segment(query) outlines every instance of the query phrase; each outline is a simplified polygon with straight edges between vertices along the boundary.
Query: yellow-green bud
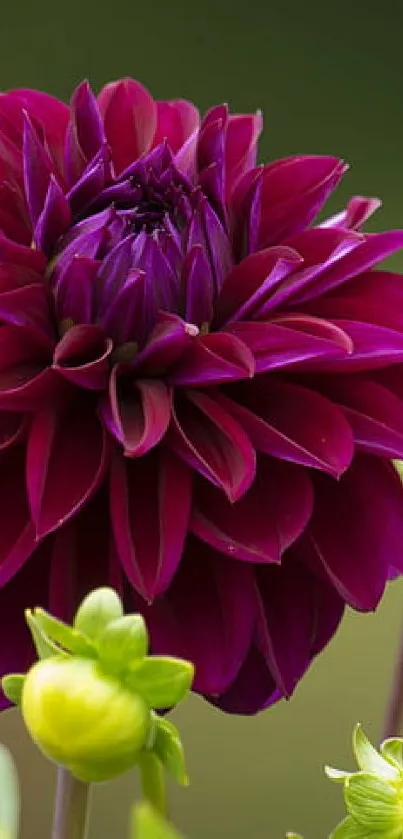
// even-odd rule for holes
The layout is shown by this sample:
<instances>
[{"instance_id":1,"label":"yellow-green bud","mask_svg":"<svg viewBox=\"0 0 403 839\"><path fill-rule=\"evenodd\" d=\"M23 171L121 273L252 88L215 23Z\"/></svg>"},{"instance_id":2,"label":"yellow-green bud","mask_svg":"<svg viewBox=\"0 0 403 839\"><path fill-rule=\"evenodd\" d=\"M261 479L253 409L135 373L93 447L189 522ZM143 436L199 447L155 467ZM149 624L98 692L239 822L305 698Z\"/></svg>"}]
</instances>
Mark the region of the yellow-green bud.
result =
<instances>
[{"instance_id":1,"label":"yellow-green bud","mask_svg":"<svg viewBox=\"0 0 403 839\"><path fill-rule=\"evenodd\" d=\"M380 839L401 839L403 831L403 740L399 738L389 738L381 744L379 751L374 748L365 735L360 725L356 725L353 737L353 749L360 771L352 772L342 771L326 766L326 774L333 780L344 785L344 797L348 815L336 828L329 839L368 839L374 834Z\"/></svg>"},{"instance_id":2,"label":"yellow-green bud","mask_svg":"<svg viewBox=\"0 0 403 839\"><path fill-rule=\"evenodd\" d=\"M129 690L116 678L104 672L97 660L75 657L56 656L42 660L34 665L25 678L21 701L21 708L25 723L33 739L46 756L66 767L79 779L90 782L104 781L115 777L135 765L149 737L151 724L151 712L144 699L135 692Z\"/></svg>"}]
</instances>

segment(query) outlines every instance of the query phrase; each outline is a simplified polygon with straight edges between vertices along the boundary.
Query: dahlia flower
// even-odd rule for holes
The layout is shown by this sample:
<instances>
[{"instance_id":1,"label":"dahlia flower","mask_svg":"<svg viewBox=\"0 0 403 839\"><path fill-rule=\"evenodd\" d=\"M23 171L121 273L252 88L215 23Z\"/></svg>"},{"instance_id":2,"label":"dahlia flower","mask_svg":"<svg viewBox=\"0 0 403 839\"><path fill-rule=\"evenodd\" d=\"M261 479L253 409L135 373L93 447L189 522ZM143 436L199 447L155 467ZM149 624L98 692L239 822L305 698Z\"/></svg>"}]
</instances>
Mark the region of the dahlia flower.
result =
<instances>
[{"instance_id":1,"label":"dahlia flower","mask_svg":"<svg viewBox=\"0 0 403 839\"><path fill-rule=\"evenodd\" d=\"M214 107L202 118L188 101L156 102L138 82L128 79L107 85L96 98L86 82L74 92L70 106L34 90L16 90L0 96L0 424L1 470L0 589L1 673L25 669L32 653L21 610L38 603L67 620L85 593L95 586L113 585L122 595L128 608L145 614L154 652L180 656L196 663L195 689L226 711L250 714L291 693L297 682L335 632L346 604L364 612L376 608L388 579L403 569L403 489L390 459L403 457L403 284L400 274L372 268L403 245L403 231L364 234L360 228L380 202L355 196L341 213L317 224L316 217L347 169L341 160L328 156L295 156L262 166L256 165L257 142L262 128L262 115L231 115L226 105Z\"/></svg>"}]
</instances>

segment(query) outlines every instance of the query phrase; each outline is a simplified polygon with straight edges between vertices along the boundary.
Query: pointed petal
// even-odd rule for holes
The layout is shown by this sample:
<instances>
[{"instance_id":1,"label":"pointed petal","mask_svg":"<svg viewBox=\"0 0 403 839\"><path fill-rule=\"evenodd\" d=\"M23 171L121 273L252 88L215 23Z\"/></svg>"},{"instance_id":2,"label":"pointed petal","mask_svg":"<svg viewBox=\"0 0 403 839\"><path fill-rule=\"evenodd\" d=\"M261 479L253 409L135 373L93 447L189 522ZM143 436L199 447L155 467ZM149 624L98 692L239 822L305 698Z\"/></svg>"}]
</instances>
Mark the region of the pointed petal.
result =
<instances>
[{"instance_id":1,"label":"pointed petal","mask_svg":"<svg viewBox=\"0 0 403 839\"><path fill-rule=\"evenodd\" d=\"M93 298L94 286L99 264L96 260L87 257L75 256L58 275L55 285L55 299L57 314L60 321L67 321L76 324L87 324L91 322L93 313Z\"/></svg>"},{"instance_id":2,"label":"pointed petal","mask_svg":"<svg viewBox=\"0 0 403 839\"><path fill-rule=\"evenodd\" d=\"M348 203L345 210L320 223L319 227L326 228L333 227L342 227L346 229L359 229L373 214L380 207L382 202L376 198L366 198L362 196L354 196Z\"/></svg>"},{"instance_id":3,"label":"pointed petal","mask_svg":"<svg viewBox=\"0 0 403 839\"><path fill-rule=\"evenodd\" d=\"M143 86L129 78L108 84L101 91L98 97L98 103L104 122L106 136L111 148L113 161L118 174L143 154L149 150L157 127L157 111L155 102Z\"/></svg>"},{"instance_id":4,"label":"pointed petal","mask_svg":"<svg viewBox=\"0 0 403 839\"><path fill-rule=\"evenodd\" d=\"M138 460L125 459L117 453L112 465L111 478L111 520L118 554L129 581L146 600L151 601L169 586L180 562L187 532L191 499L191 473L188 467L170 452L162 448Z\"/></svg>"},{"instance_id":5,"label":"pointed petal","mask_svg":"<svg viewBox=\"0 0 403 839\"><path fill-rule=\"evenodd\" d=\"M195 324L199 327L210 322L213 314L214 286L211 268L204 249L201 245L195 245L188 252L183 262L182 271L182 283L183 295L185 299L185 317L187 322Z\"/></svg>"},{"instance_id":6,"label":"pointed petal","mask_svg":"<svg viewBox=\"0 0 403 839\"><path fill-rule=\"evenodd\" d=\"M256 465L255 452L249 438L239 424L212 397L200 392L188 390L185 397L178 397L173 408L172 422L168 434L169 446L193 468L222 489L232 502L242 497L254 480Z\"/></svg>"},{"instance_id":7,"label":"pointed petal","mask_svg":"<svg viewBox=\"0 0 403 839\"><path fill-rule=\"evenodd\" d=\"M352 278L378 264L403 247L403 230L393 230L375 234L367 234L364 241L324 271L319 273L315 281L293 297L293 306L316 298L345 283Z\"/></svg>"},{"instance_id":8,"label":"pointed petal","mask_svg":"<svg viewBox=\"0 0 403 839\"><path fill-rule=\"evenodd\" d=\"M273 292L281 281L302 262L300 255L291 248L283 247L274 247L262 250L248 256L234 267L225 280L217 302L216 319L217 323L245 320L252 315Z\"/></svg>"},{"instance_id":9,"label":"pointed petal","mask_svg":"<svg viewBox=\"0 0 403 839\"><path fill-rule=\"evenodd\" d=\"M59 185L53 175L51 175L44 203L43 209L38 218L35 226L33 238L34 243L37 248L47 254L51 254L60 236L64 233L71 223L72 218L69 205Z\"/></svg>"},{"instance_id":10,"label":"pointed petal","mask_svg":"<svg viewBox=\"0 0 403 839\"><path fill-rule=\"evenodd\" d=\"M253 382L251 386L246 383L240 383L234 386L231 400L221 395L215 397L240 423L257 449L278 458L292 461L298 464L321 470L338 477L347 469L351 462L354 451L352 432L340 408L314 391L296 384L266 377L265 381Z\"/></svg>"},{"instance_id":11,"label":"pointed petal","mask_svg":"<svg viewBox=\"0 0 403 839\"><path fill-rule=\"evenodd\" d=\"M256 161L258 140L263 128L263 120L262 115L260 111L253 114L229 115L225 141L226 194L228 201L236 184L241 176L255 165Z\"/></svg>"},{"instance_id":12,"label":"pointed petal","mask_svg":"<svg viewBox=\"0 0 403 839\"><path fill-rule=\"evenodd\" d=\"M333 157L298 156L284 159L268 165L263 169L263 185L261 201L261 213L259 239L259 248L278 243L308 226L318 213L328 197L340 180L346 168L342 161Z\"/></svg>"},{"instance_id":13,"label":"pointed petal","mask_svg":"<svg viewBox=\"0 0 403 839\"><path fill-rule=\"evenodd\" d=\"M34 129L28 117L26 117L24 129L23 161L25 190L30 216L33 224L35 225L44 208L51 175L54 174L54 168L51 160Z\"/></svg>"},{"instance_id":14,"label":"pointed petal","mask_svg":"<svg viewBox=\"0 0 403 839\"><path fill-rule=\"evenodd\" d=\"M54 406L52 411L37 414L34 418L29 437L27 455L27 486L31 513L38 535L44 535L56 530L83 507L101 484L107 467L109 450L106 433L96 416L92 400L81 397L79 401L65 406Z\"/></svg>"},{"instance_id":15,"label":"pointed petal","mask_svg":"<svg viewBox=\"0 0 403 839\"><path fill-rule=\"evenodd\" d=\"M253 352L256 372L261 373L291 367L301 370L324 369L328 360L342 358L353 351L353 341L341 328L330 322L305 316L285 316L270 322L245 322L228 324L226 330L241 340Z\"/></svg>"}]
</instances>

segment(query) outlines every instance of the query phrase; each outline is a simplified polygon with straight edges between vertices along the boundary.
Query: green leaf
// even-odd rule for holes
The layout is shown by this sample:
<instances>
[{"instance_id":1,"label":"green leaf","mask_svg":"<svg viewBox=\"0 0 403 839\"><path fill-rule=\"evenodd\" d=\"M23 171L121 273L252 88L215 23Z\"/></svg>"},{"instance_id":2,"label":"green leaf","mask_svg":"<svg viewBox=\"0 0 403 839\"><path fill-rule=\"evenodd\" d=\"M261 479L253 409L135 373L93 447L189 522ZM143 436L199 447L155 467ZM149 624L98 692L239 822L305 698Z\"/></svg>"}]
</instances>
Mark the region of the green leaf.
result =
<instances>
[{"instance_id":1,"label":"green leaf","mask_svg":"<svg viewBox=\"0 0 403 839\"><path fill-rule=\"evenodd\" d=\"M92 640L97 641L105 628L111 621L123 616L123 610L121 601L116 591L108 587L104 587L92 591L82 602L76 613L74 621L74 628L78 630Z\"/></svg>"},{"instance_id":2,"label":"green leaf","mask_svg":"<svg viewBox=\"0 0 403 839\"><path fill-rule=\"evenodd\" d=\"M399 772L396 767L382 757L372 745L364 733L360 724L357 724L354 730L353 737L353 750L359 767L365 772L372 773L378 777L393 780L397 780L399 776Z\"/></svg>"},{"instance_id":3,"label":"green leaf","mask_svg":"<svg viewBox=\"0 0 403 839\"><path fill-rule=\"evenodd\" d=\"M326 775L329 779L337 782L342 783L354 773L337 769L326 765L324 769Z\"/></svg>"},{"instance_id":4,"label":"green leaf","mask_svg":"<svg viewBox=\"0 0 403 839\"><path fill-rule=\"evenodd\" d=\"M383 757L399 769L403 769L403 738L389 738L382 742L380 747L380 751Z\"/></svg>"},{"instance_id":5,"label":"green leaf","mask_svg":"<svg viewBox=\"0 0 403 839\"><path fill-rule=\"evenodd\" d=\"M44 634L52 641L59 645L63 650L76 655L86 657L96 657L97 653L95 645L80 631L55 618L44 610L40 608L36 608L33 613L38 625Z\"/></svg>"},{"instance_id":6,"label":"green leaf","mask_svg":"<svg viewBox=\"0 0 403 839\"><path fill-rule=\"evenodd\" d=\"M25 617L30 630L39 659L44 659L56 655L62 654L62 652L58 646L54 644L52 640L48 638L41 628L32 611L28 609L25 612Z\"/></svg>"},{"instance_id":7,"label":"green leaf","mask_svg":"<svg viewBox=\"0 0 403 839\"><path fill-rule=\"evenodd\" d=\"M401 832L402 826L402 805L396 785L385 779L380 778L368 773L361 772L353 775L346 781L344 789L344 797L349 814L363 827L371 831L393 832L398 828Z\"/></svg>"},{"instance_id":8,"label":"green leaf","mask_svg":"<svg viewBox=\"0 0 403 839\"><path fill-rule=\"evenodd\" d=\"M122 672L138 660L146 658L148 648L148 635L146 625L142 615L134 614L120 617L110 622L99 637L99 659L106 668L114 672Z\"/></svg>"},{"instance_id":9,"label":"green leaf","mask_svg":"<svg viewBox=\"0 0 403 839\"><path fill-rule=\"evenodd\" d=\"M186 786L190 783L186 770L184 751L177 728L168 720L157 716L156 721L156 727L153 751L158 757L169 773L180 785Z\"/></svg>"},{"instance_id":10,"label":"green leaf","mask_svg":"<svg viewBox=\"0 0 403 839\"><path fill-rule=\"evenodd\" d=\"M132 813L132 826L131 839L182 839L181 834L176 831L172 824L159 815L151 805L147 803L143 803L134 807Z\"/></svg>"},{"instance_id":11,"label":"green leaf","mask_svg":"<svg viewBox=\"0 0 403 839\"><path fill-rule=\"evenodd\" d=\"M8 750L4 747L0 745L0 836L6 839L17 839L19 826L19 814L20 810L18 778L14 763Z\"/></svg>"},{"instance_id":12,"label":"green leaf","mask_svg":"<svg viewBox=\"0 0 403 839\"><path fill-rule=\"evenodd\" d=\"M20 704L23 687L25 679L25 674L10 674L3 677L1 681L2 690L9 701L16 705Z\"/></svg>"},{"instance_id":13,"label":"green leaf","mask_svg":"<svg viewBox=\"0 0 403 839\"><path fill-rule=\"evenodd\" d=\"M193 679L194 669L191 663L182 660L166 657L150 656L139 663L126 677L126 682L130 688L139 692L152 709L164 709L173 707L183 699L190 689Z\"/></svg>"}]
</instances>

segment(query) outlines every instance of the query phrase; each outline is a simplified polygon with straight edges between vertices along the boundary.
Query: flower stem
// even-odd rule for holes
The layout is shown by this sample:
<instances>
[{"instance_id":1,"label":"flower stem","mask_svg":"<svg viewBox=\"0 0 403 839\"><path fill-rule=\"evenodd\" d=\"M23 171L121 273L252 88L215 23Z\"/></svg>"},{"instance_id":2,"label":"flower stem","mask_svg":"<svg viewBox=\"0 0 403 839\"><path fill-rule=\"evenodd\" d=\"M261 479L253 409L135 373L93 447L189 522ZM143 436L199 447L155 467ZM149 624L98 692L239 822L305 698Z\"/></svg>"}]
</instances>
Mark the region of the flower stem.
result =
<instances>
[{"instance_id":1,"label":"flower stem","mask_svg":"<svg viewBox=\"0 0 403 839\"><path fill-rule=\"evenodd\" d=\"M52 834L52 839L85 839L87 832L88 815L89 785L76 779L64 767L58 767L56 796Z\"/></svg>"},{"instance_id":2,"label":"flower stem","mask_svg":"<svg viewBox=\"0 0 403 839\"><path fill-rule=\"evenodd\" d=\"M403 735L403 632L402 634L399 650L394 672L392 686L385 719L383 733L383 738Z\"/></svg>"},{"instance_id":3,"label":"flower stem","mask_svg":"<svg viewBox=\"0 0 403 839\"><path fill-rule=\"evenodd\" d=\"M166 793L163 768L161 762L155 755L150 752L145 752L142 756L140 763L140 771L143 795L163 817L167 815Z\"/></svg>"}]
</instances>

